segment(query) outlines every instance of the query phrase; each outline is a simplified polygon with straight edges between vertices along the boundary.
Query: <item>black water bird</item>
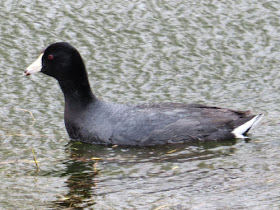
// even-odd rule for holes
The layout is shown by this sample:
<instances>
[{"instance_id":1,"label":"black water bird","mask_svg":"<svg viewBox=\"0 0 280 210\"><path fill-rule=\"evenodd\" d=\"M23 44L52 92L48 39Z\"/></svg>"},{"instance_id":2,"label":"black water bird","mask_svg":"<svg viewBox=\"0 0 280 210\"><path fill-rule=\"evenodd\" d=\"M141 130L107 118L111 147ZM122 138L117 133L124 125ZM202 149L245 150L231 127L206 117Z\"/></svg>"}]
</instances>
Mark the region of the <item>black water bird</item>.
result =
<instances>
[{"instance_id":1,"label":"black water bird","mask_svg":"<svg viewBox=\"0 0 280 210\"><path fill-rule=\"evenodd\" d=\"M63 42L59 42L50 45L39 57L38 59L25 70L25 76L39 71L58 80L58 82L64 95L65 103L64 121L69 136L73 140L94 144L138 146L148 146L195 141L216 141L237 138L243 138L245 134L249 131L251 127L261 120L263 114L255 115L251 115L249 111L239 111L216 107L196 104L170 103L163 103L132 105L111 103L100 100L93 94L91 90L85 65L78 51L68 43Z\"/></svg>"}]
</instances>

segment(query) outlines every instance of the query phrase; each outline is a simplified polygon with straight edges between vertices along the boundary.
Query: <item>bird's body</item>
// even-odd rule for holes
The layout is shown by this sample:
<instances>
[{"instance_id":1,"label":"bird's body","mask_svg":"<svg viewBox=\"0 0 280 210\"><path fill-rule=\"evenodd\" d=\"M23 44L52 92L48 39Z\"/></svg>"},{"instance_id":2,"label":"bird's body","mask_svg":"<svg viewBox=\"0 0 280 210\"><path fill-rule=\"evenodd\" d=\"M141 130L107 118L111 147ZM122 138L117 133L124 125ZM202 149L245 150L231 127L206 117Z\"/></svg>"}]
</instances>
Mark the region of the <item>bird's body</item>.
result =
<instances>
[{"instance_id":1,"label":"bird's body","mask_svg":"<svg viewBox=\"0 0 280 210\"><path fill-rule=\"evenodd\" d=\"M55 43L47 48L42 56L33 64L27 68L26 75L38 71L38 67L44 73L57 79L64 94L65 102L65 110L64 117L66 129L71 139L88 143L109 145L148 146L165 144L170 143L179 143L192 141L225 140L243 136L255 124L259 121L262 115L252 115L248 112L237 111L216 107L194 104L172 103L163 103L132 105L111 103L100 100L92 93L88 80L86 69L81 57L77 50L67 43Z\"/></svg>"},{"instance_id":2,"label":"bird's body","mask_svg":"<svg viewBox=\"0 0 280 210\"><path fill-rule=\"evenodd\" d=\"M140 105L127 105L107 103L103 101L97 100L82 110L65 110L65 122L66 128L71 138L89 143L106 144L112 144L136 146L149 146L170 143L182 143L182 142L199 140L203 141L208 140L222 140L235 138L234 134L228 131L253 118L254 117L245 112L240 112L214 107L208 107L201 105L185 105L178 103L168 103ZM218 120L213 121L213 117Z\"/></svg>"}]
</instances>

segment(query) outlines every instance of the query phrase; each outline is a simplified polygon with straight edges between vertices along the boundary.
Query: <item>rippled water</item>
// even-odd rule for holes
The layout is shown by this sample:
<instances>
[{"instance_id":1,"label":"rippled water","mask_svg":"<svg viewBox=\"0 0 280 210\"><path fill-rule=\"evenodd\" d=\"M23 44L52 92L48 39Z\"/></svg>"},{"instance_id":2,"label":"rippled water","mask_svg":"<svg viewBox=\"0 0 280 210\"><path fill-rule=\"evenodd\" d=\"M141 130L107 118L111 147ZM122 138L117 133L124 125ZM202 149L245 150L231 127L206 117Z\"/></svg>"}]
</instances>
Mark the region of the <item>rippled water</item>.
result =
<instances>
[{"instance_id":1,"label":"rippled water","mask_svg":"<svg viewBox=\"0 0 280 210\"><path fill-rule=\"evenodd\" d=\"M1 34L0 55L1 70L0 79L0 209L58 209L70 207L78 207L103 209L280 209L279 117L280 113L279 107L280 97L279 91L280 47L280 2L256 0L223 1L155 1L127 1L123 0L115 1L53 1L7 0L0 3ZM264 113L265 117L260 126L250 134L250 139L223 142L186 145L172 145L156 148L108 148L75 143L70 143L63 122L63 96L55 80L40 73L27 78L22 76L24 68L31 63L46 46L57 41L68 41L80 51L86 63L94 93L103 100L122 103L133 103L163 101L171 101L208 104L243 110L251 109L255 113ZM33 160L32 147L39 165L38 171Z\"/></svg>"}]
</instances>

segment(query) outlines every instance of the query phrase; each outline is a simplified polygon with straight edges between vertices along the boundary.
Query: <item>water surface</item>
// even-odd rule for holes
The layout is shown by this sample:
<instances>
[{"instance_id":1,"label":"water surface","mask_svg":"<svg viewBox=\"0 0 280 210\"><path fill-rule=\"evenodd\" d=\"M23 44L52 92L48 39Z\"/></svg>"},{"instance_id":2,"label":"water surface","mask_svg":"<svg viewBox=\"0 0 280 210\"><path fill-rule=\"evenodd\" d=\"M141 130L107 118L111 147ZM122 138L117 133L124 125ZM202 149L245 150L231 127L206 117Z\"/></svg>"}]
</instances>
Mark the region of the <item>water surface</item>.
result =
<instances>
[{"instance_id":1,"label":"water surface","mask_svg":"<svg viewBox=\"0 0 280 210\"><path fill-rule=\"evenodd\" d=\"M280 208L279 118L280 112L279 108L280 24L280 5L278 1L245 0L235 1L130 1L53 1L8 0L0 3L1 34L0 55L1 70L0 77L0 209L60 209L70 207L79 207L101 209L276 209ZM255 113L264 113L265 117L259 127L252 131L249 139L220 142L175 145L147 148L109 148L70 142L63 123L63 96L55 80L41 74L23 77L23 71L39 54L47 45L59 41L68 41L79 50L87 66L92 88L96 96L106 101L122 103L138 103L166 101L207 104L243 110L251 110ZM33 160L32 147L39 165L38 171Z\"/></svg>"}]
</instances>

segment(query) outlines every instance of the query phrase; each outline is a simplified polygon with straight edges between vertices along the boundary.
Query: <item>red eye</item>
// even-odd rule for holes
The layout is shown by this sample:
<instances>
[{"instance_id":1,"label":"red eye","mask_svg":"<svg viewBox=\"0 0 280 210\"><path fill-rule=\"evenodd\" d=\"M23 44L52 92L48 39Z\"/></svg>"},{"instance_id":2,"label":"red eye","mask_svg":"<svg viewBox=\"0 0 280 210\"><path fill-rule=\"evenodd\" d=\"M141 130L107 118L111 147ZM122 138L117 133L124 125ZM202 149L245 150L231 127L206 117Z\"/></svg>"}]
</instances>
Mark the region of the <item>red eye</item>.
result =
<instances>
[{"instance_id":1,"label":"red eye","mask_svg":"<svg viewBox=\"0 0 280 210\"><path fill-rule=\"evenodd\" d=\"M48 54L48 59L51 60L55 57L51 54L49 56Z\"/></svg>"}]
</instances>

